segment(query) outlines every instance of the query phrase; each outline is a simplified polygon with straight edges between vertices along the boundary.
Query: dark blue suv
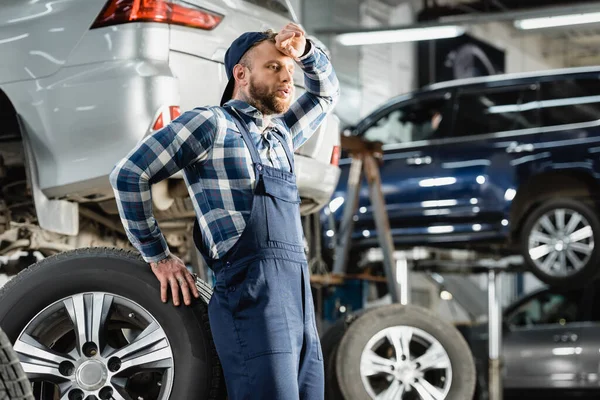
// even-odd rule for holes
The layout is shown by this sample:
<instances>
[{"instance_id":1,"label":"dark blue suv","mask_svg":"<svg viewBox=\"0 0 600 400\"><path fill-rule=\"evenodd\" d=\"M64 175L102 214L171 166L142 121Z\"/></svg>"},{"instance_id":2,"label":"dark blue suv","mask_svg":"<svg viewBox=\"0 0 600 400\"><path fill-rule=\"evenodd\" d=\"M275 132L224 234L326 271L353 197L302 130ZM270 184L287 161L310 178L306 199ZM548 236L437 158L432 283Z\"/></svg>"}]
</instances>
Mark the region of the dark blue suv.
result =
<instances>
[{"instance_id":1,"label":"dark blue suv","mask_svg":"<svg viewBox=\"0 0 600 400\"><path fill-rule=\"evenodd\" d=\"M351 134L384 144L384 155L381 170L382 185L395 244L398 248L416 245L446 246L496 252L500 254L522 254L533 273L547 284L567 286L581 285L597 274L600 249L600 223L598 213L598 192L600 185L600 67L550 71L545 73L509 75L463 80L433 85L417 92L390 100L351 129ZM359 209L355 217L351 260L357 260L358 253L378 245L372 211L365 182L360 194ZM347 156L340 161L342 172L339 184L322 216L325 237L331 250L343 211L350 161Z\"/></svg>"}]
</instances>

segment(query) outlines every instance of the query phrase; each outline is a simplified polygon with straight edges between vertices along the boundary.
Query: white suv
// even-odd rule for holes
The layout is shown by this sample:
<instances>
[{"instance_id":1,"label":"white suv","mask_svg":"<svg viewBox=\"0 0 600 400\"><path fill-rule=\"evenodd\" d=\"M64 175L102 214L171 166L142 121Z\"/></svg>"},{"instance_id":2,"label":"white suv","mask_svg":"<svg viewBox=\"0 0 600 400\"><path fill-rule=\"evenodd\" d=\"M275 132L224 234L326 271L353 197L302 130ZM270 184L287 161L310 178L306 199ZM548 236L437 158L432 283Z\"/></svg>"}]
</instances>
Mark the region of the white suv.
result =
<instances>
[{"instance_id":1,"label":"white suv","mask_svg":"<svg viewBox=\"0 0 600 400\"><path fill-rule=\"evenodd\" d=\"M4 0L0 5L0 171L0 256L7 256L19 250L38 250L45 255L78 247L105 246L128 246L120 224L108 177L113 165L143 138L168 123L180 113L198 106L218 104L226 82L223 57L230 43L243 32L283 27L291 18L287 7L274 0L63 0L51 2ZM339 120L331 114L311 140L296 153L303 215L314 213L329 201L338 179ZM181 176L177 174L153 186L152 191L155 213L171 247L180 253L187 252L194 212ZM303 78L298 68L297 84L303 85Z\"/></svg>"}]
</instances>

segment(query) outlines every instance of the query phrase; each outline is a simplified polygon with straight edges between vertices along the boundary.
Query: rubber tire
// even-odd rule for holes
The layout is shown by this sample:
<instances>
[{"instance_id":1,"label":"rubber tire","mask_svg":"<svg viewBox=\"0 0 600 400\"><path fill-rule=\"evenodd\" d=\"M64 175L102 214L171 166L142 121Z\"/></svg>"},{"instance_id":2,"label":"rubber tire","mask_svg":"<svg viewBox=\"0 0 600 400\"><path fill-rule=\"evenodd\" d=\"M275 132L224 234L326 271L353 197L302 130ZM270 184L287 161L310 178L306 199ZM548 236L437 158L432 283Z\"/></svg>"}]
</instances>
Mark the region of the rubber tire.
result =
<instances>
[{"instance_id":1,"label":"rubber tire","mask_svg":"<svg viewBox=\"0 0 600 400\"><path fill-rule=\"evenodd\" d=\"M339 385L336 372L336 357L339 344L345 334L348 327L356 317L356 314L350 314L338 319L324 334L321 338L321 343L325 374L325 399L330 400L344 400Z\"/></svg>"},{"instance_id":2,"label":"rubber tire","mask_svg":"<svg viewBox=\"0 0 600 400\"><path fill-rule=\"evenodd\" d=\"M136 253L115 249L94 248L77 250L56 255L40 261L17 275L0 290L0 325L13 343L29 321L40 311L52 303L70 295L94 291L110 292L132 300L144 307L159 323L165 331L173 352L175 374L170 399L226 399L225 388L222 372L210 330L206 300L210 287L205 288L203 295L190 306L181 305L175 308L170 300L166 303L161 303L159 283L147 264Z\"/></svg>"},{"instance_id":3,"label":"rubber tire","mask_svg":"<svg viewBox=\"0 0 600 400\"><path fill-rule=\"evenodd\" d=\"M599 273L598 264L600 261L600 221L598 217L597 212L594 208L580 201L571 199L552 199L543 203L531 213L525 222L521 234L520 242L521 252L528 268L538 279L547 284L554 287L573 288L583 287ZM541 216L551 210L558 208L566 208L571 209L583 215L590 224L593 230L595 246L591 257L587 265L583 267L580 271L568 277L558 278L547 274L538 268L530 258L528 248L528 241L529 235L534 225Z\"/></svg>"},{"instance_id":4,"label":"rubber tire","mask_svg":"<svg viewBox=\"0 0 600 400\"><path fill-rule=\"evenodd\" d=\"M344 398L355 400L371 400L362 382L360 371L360 358L363 350L369 340L378 332L389 327L402 325L419 328L428 333L438 340L447 352L450 359L452 370L452 381L450 390L446 398L450 400L457 399L472 399L475 391L476 372L473 358L466 341L456 328L436 316L430 311L420 307L409 305L392 304L371 309L364 313L349 326L340 344L337 352L336 369L338 379Z\"/></svg>"},{"instance_id":5,"label":"rubber tire","mask_svg":"<svg viewBox=\"0 0 600 400\"><path fill-rule=\"evenodd\" d=\"M0 328L0 400L34 400L31 389L31 385L24 372L18 357L13 349L10 340Z\"/></svg>"}]
</instances>

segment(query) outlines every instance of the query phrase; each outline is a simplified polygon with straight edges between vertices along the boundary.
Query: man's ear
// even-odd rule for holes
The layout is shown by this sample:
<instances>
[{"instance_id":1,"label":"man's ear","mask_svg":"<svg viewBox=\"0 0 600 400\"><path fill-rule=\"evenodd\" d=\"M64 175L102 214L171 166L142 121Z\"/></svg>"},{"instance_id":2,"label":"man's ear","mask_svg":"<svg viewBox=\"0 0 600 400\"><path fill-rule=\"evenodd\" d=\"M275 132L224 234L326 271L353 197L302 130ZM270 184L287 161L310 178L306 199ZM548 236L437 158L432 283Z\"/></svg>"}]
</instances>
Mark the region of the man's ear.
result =
<instances>
[{"instance_id":1,"label":"man's ear","mask_svg":"<svg viewBox=\"0 0 600 400\"><path fill-rule=\"evenodd\" d=\"M236 64L234 67L233 72L233 77L235 78L236 82L239 86L246 86L248 83L248 72L247 68L240 64Z\"/></svg>"}]
</instances>

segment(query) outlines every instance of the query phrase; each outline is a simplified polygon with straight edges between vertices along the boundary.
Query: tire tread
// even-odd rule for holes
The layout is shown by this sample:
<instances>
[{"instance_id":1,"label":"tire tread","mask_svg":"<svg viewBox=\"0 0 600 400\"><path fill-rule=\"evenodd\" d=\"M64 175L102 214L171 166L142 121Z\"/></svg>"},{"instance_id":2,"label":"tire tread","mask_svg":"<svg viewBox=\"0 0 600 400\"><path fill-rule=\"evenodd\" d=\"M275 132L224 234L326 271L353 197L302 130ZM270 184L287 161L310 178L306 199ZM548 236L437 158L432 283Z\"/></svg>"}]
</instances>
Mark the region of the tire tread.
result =
<instances>
[{"instance_id":1,"label":"tire tread","mask_svg":"<svg viewBox=\"0 0 600 400\"><path fill-rule=\"evenodd\" d=\"M31 385L14 350L10 341L3 331L0 328L0 400L34 400L31 389Z\"/></svg>"}]
</instances>

